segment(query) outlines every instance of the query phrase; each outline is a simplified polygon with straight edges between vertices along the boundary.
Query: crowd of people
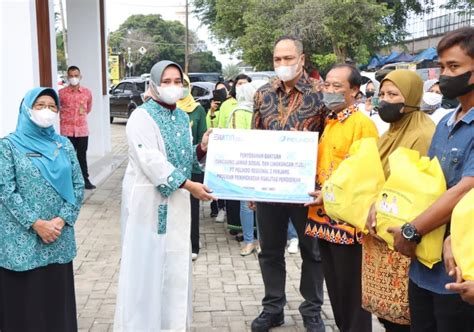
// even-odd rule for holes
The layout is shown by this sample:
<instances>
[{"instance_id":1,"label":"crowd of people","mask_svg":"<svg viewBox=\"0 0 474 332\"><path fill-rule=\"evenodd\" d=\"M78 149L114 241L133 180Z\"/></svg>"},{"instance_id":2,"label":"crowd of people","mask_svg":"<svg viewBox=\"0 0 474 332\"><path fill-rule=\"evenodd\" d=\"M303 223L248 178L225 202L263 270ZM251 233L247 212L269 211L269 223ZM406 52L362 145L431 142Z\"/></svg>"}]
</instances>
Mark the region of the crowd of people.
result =
<instances>
[{"instance_id":1,"label":"crowd of people","mask_svg":"<svg viewBox=\"0 0 474 332\"><path fill-rule=\"evenodd\" d=\"M325 280L336 324L341 332L371 332L373 313L388 331L451 331L474 332L474 280L466 280L453 255L450 231L451 216L456 205L474 186L474 27L466 27L445 34L437 46L440 68L439 78L424 82L416 72L409 70L394 70L378 81L373 79L364 84L360 71L351 64L335 64L322 79L309 76L306 70L303 44L296 37L284 36L276 40L273 55L276 78L268 82L254 81L243 73L232 81L216 83L210 110L205 110L190 94L192 84L179 65L170 61L160 61L153 66L143 104L132 113L126 127L129 160L123 181L121 224L122 253L113 331L186 331L192 322L192 261L198 258L200 246L199 231L200 201L211 202L211 215L219 224L226 219L229 232L243 243L240 254L245 257L257 251L263 282L262 312L250 324L253 332L267 331L284 323L286 267L285 250L302 255L300 290L303 300L299 308L306 331L326 331L322 317L323 285ZM79 67L71 66L68 71L70 85L58 93L50 87L29 90L20 104L17 129L0 141L0 331L77 331L73 262L76 252L74 225L79 215L85 189L95 189L89 179L86 157L88 141L87 116L93 106L90 91L79 84L81 76ZM209 138L213 128L289 131L312 131L320 133L315 190L307 194L313 199L306 204L219 200L203 182ZM385 179L391 175L390 156L402 147L439 160L448 190L409 223L386 230L393 236L393 249L377 234L377 211L375 205L366 211L365 229L357 228L354 220L334 220L326 212L321 189L350 154L351 146L362 138L376 140ZM429 268L418 259L415 252L422 238L442 225L447 225L442 260ZM57 134L53 125L59 116L62 135ZM474 212L471 208L472 213L466 224L474 222ZM361 186L366 179L357 178Z\"/></svg>"}]
</instances>

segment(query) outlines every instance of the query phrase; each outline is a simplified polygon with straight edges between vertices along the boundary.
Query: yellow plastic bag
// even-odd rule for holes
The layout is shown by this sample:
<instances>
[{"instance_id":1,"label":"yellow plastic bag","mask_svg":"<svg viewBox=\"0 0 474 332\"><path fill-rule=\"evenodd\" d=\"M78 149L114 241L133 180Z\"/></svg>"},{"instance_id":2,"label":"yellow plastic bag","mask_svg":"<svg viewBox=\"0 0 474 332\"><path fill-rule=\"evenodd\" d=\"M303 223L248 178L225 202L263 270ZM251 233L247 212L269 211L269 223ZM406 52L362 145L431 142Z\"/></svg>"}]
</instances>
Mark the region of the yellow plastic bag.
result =
<instances>
[{"instance_id":1,"label":"yellow plastic bag","mask_svg":"<svg viewBox=\"0 0 474 332\"><path fill-rule=\"evenodd\" d=\"M457 265L460 267L464 280L474 280L474 200L474 189L471 189L457 204L453 211L451 219L451 242L453 254Z\"/></svg>"},{"instance_id":2,"label":"yellow plastic bag","mask_svg":"<svg viewBox=\"0 0 474 332\"><path fill-rule=\"evenodd\" d=\"M366 233L365 223L371 205L375 202L380 191L385 181L384 174L375 138L363 138L353 143L350 148L348 158L341 162L339 166L328 180L323 185L322 191L324 206L326 213L334 220L347 223Z\"/></svg>"},{"instance_id":3,"label":"yellow plastic bag","mask_svg":"<svg viewBox=\"0 0 474 332\"><path fill-rule=\"evenodd\" d=\"M377 234L385 240L393 251L393 236L386 231L390 227L397 227L412 221L437 200L446 190L446 183L442 169L437 158L431 160L427 157L420 157L418 151L400 147L389 156L390 175L382 189L376 203L377 215ZM416 255L419 261L429 268L441 260L442 249L446 226L444 225L421 237L421 243L417 246Z\"/></svg>"}]
</instances>

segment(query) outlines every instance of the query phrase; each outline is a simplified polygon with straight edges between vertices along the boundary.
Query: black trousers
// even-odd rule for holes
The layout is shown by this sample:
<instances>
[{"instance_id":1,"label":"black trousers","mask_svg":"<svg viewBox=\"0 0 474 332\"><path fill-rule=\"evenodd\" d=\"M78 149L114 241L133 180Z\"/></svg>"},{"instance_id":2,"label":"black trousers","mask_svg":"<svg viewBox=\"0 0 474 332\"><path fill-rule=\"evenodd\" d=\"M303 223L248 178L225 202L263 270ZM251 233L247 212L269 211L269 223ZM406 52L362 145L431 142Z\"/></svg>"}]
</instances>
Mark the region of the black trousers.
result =
<instances>
[{"instance_id":1,"label":"black trousers","mask_svg":"<svg viewBox=\"0 0 474 332\"><path fill-rule=\"evenodd\" d=\"M411 315L411 332L470 332L474 331L474 306L470 305L462 300L459 294L450 295L435 293L417 286L411 279L409 282L409 300Z\"/></svg>"},{"instance_id":2,"label":"black trousers","mask_svg":"<svg viewBox=\"0 0 474 332\"><path fill-rule=\"evenodd\" d=\"M358 243L351 245L336 244L323 240L319 240L319 245L326 284L336 324L341 332L372 332L372 327L371 314L361 307L362 300L361 279L362 251L362 246Z\"/></svg>"},{"instance_id":3,"label":"black trousers","mask_svg":"<svg viewBox=\"0 0 474 332\"><path fill-rule=\"evenodd\" d=\"M265 289L265 295L262 301L265 313L280 313L286 303L285 287L286 275L285 252L287 241L288 220L292 220L298 234L302 264L301 270L300 291L304 299L299 309L302 316L311 317L319 317L323 300L323 272L317 239L305 236L304 231L307 219L308 209L304 207L277 205L262 203L257 203L257 216L261 250L259 261Z\"/></svg>"},{"instance_id":4,"label":"black trousers","mask_svg":"<svg viewBox=\"0 0 474 332\"><path fill-rule=\"evenodd\" d=\"M225 200L218 200L216 201L212 201L210 205L211 209L211 212L217 214L219 211L220 210L225 208Z\"/></svg>"},{"instance_id":5,"label":"black trousers","mask_svg":"<svg viewBox=\"0 0 474 332\"><path fill-rule=\"evenodd\" d=\"M89 177L87 161L87 160L88 138L87 136L85 137L68 137L71 142L75 148L79 164L80 164L81 171L85 181L89 181Z\"/></svg>"},{"instance_id":6,"label":"black trousers","mask_svg":"<svg viewBox=\"0 0 474 332\"><path fill-rule=\"evenodd\" d=\"M192 253L199 253L199 240L200 236L199 232L200 216L200 201L191 195L190 194L191 206L191 239ZM191 180L195 182L203 183L204 177L204 173L198 174L192 173Z\"/></svg>"},{"instance_id":7,"label":"black trousers","mask_svg":"<svg viewBox=\"0 0 474 332\"><path fill-rule=\"evenodd\" d=\"M394 323L389 321L382 318L378 318L379 322L382 324L385 329L386 332L410 332L410 325L403 325Z\"/></svg>"},{"instance_id":8,"label":"black trousers","mask_svg":"<svg viewBox=\"0 0 474 332\"><path fill-rule=\"evenodd\" d=\"M72 262L65 264L52 264L23 272L17 272L0 268L0 331L5 332L77 332L76 308L73 269Z\"/></svg>"},{"instance_id":9,"label":"black trousers","mask_svg":"<svg viewBox=\"0 0 474 332\"><path fill-rule=\"evenodd\" d=\"M232 200L226 200L225 202L226 208L227 222L229 230L237 232L240 232L242 228L241 226L240 213L240 201Z\"/></svg>"}]
</instances>

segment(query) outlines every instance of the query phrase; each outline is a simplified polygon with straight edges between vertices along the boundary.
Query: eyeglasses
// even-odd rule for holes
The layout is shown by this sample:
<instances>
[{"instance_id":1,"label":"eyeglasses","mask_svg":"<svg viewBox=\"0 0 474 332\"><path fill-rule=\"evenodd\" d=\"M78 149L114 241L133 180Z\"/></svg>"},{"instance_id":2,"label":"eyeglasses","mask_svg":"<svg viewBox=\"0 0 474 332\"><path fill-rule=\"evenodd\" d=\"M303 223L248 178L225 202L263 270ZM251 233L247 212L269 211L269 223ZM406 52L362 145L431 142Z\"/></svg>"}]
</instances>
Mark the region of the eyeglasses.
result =
<instances>
[{"instance_id":1,"label":"eyeglasses","mask_svg":"<svg viewBox=\"0 0 474 332\"><path fill-rule=\"evenodd\" d=\"M47 108L54 112L58 112L58 108L56 104L50 104L40 103L36 103L33 105L33 109L38 110L42 109Z\"/></svg>"}]
</instances>

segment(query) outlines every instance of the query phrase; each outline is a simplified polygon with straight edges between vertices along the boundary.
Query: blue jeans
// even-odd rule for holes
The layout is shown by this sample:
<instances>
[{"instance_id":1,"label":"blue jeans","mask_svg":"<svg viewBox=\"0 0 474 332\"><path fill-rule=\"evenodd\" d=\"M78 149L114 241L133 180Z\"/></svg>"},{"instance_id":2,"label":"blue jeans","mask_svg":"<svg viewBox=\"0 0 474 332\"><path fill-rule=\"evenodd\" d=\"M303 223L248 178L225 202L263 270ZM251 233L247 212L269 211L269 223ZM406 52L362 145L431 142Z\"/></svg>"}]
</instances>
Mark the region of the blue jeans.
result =
<instances>
[{"instance_id":1,"label":"blue jeans","mask_svg":"<svg viewBox=\"0 0 474 332\"><path fill-rule=\"evenodd\" d=\"M253 243L254 239L254 211L252 210L248 207L248 202L246 201L241 201L240 204L241 204L240 209L240 216L241 222L244 241L246 244Z\"/></svg>"},{"instance_id":2,"label":"blue jeans","mask_svg":"<svg viewBox=\"0 0 474 332\"><path fill-rule=\"evenodd\" d=\"M288 240L290 240L294 238L298 238L297 232L290 218L288 226Z\"/></svg>"}]
</instances>

